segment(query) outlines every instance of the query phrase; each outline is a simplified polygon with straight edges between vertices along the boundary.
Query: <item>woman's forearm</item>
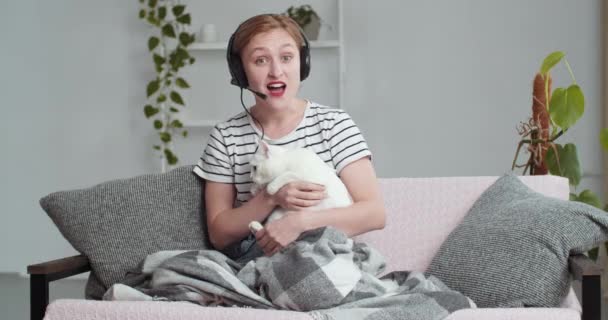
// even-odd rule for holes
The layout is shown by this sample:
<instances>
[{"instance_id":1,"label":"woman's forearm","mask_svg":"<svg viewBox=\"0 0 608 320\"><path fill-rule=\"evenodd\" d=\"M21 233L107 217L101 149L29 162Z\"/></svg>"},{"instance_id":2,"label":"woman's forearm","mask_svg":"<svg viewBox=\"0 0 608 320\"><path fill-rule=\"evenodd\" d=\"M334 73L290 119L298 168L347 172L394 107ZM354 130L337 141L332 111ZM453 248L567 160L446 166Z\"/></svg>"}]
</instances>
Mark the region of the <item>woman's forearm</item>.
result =
<instances>
[{"instance_id":1,"label":"woman's forearm","mask_svg":"<svg viewBox=\"0 0 608 320\"><path fill-rule=\"evenodd\" d=\"M266 192L262 191L257 194L241 206L222 212L213 220L208 228L214 234L210 234L210 239L214 247L220 250L236 241L240 240L247 236L250 232L248 226L251 221L263 221L272 211L276 206L271 198Z\"/></svg>"},{"instance_id":2,"label":"woman's forearm","mask_svg":"<svg viewBox=\"0 0 608 320\"><path fill-rule=\"evenodd\" d=\"M382 200L368 200L354 203L351 206L317 211L305 211L295 212L298 214L304 230L307 231L326 226L332 226L344 232L350 237L355 236L370 231L384 228L385 224L385 212Z\"/></svg>"}]
</instances>

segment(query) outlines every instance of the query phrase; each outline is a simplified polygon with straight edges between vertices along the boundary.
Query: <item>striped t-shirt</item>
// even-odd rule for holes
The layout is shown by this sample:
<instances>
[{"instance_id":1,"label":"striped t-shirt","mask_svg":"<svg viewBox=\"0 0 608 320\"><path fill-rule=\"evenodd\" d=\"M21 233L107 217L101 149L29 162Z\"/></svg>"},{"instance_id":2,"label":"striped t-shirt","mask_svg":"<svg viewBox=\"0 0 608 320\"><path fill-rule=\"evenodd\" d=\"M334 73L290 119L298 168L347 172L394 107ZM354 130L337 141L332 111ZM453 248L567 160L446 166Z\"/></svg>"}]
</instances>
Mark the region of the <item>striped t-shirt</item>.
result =
<instances>
[{"instance_id":1,"label":"striped t-shirt","mask_svg":"<svg viewBox=\"0 0 608 320\"><path fill-rule=\"evenodd\" d=\"M279 139L264 138L269 144L285 147L290 149L299 148L308 148L314 151L331 167L339 174L344 167L358 159L365 157L371 157L371 153L359 129L345 111L320 105L312 102L308 102L303 119L293 131ZM252 197L250 191L252 185L249 162L256 150L257 140L261 135L261 131L253 124L253 120L245 111L224 122L218 124L211 130L207 145L194 170L198 176L210 181L234 184L237 192L237 203L245 202Z\"/></svg>"}]
</instances>

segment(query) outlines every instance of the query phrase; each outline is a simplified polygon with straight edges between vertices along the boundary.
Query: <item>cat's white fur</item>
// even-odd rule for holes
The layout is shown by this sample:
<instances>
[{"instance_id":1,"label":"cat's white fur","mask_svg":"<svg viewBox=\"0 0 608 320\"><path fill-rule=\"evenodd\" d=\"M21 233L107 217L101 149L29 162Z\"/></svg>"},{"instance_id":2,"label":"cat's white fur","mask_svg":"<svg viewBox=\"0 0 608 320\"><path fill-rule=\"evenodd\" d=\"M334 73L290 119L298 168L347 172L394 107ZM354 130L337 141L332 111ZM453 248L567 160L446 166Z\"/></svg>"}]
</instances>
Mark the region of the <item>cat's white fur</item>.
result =
<instances>
[{"instance_id":1,"label":"cat's white fur","mask_svg":"<svg viewBox=\"0 0 608 320\"><path fill-rule=\"evenodd\" d=\"M337 175L334 169L327 165L316 153L309 149L299 148L290 150L283 147L270 145L261 140L257 151L250 162L251 166L251 177L254 183L251 192L255 193L265 187L268 193L273 195L285 185L295 181L305 181L325 186L326 197L317 205L305 208L308 210L319 210L352 205L352 200L345 185ZM266 222L281 218L288 211L278 206L268 218Z\"/></svg>"}]
</instances>

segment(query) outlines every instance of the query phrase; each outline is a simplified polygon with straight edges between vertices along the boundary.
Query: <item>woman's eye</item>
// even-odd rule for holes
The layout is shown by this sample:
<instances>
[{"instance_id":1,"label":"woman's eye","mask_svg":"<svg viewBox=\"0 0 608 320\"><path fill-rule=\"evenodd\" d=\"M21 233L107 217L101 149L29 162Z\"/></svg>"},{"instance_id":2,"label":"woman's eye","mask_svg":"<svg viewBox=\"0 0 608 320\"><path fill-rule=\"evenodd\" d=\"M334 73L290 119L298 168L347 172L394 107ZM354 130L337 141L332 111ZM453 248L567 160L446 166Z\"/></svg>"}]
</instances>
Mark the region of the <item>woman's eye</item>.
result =
<instances>
[{"instance_id":1,"label":"woman's eye","mask_svg":"<svg viewBox=\"0 0 608 320\"><path fill-rule=\"evenodd\" d=\"M283 56L282 58L283 62L288 62L294 57L289 55L287 56Z\"/></svg>"},{"instance_id":2,"label":"woman's eye","mask_svg":"<svg viewBox=\"0 0 608 320\"><path fill-rule=\"evenodd\" d=\"M255 64L258 65L265 64L267 62L267 58L263 57L262 57L255 59Z\"/></svg>"}]
</instances>

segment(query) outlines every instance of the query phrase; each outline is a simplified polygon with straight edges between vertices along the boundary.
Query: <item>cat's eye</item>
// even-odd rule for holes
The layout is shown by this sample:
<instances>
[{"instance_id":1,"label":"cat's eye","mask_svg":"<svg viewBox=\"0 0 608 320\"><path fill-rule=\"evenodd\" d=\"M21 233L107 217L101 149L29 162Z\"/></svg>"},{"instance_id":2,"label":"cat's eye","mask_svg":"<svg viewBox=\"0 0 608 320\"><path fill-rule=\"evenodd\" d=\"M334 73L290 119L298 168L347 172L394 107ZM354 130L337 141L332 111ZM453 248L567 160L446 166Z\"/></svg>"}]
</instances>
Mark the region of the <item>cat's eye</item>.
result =
<instances>
[{"instance_id":1,"label":"cat's eye","mask_svg":"<svg viewBox=\"0 0 608 320\"><path fill-rule=\"evenodd\" d=\"M257 170L257 166L253 165L251 167L252 171L256 171Z\"/></svg>"}]
</instances>

